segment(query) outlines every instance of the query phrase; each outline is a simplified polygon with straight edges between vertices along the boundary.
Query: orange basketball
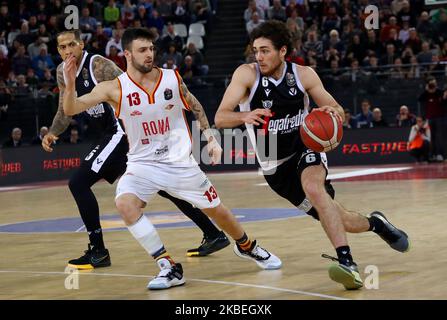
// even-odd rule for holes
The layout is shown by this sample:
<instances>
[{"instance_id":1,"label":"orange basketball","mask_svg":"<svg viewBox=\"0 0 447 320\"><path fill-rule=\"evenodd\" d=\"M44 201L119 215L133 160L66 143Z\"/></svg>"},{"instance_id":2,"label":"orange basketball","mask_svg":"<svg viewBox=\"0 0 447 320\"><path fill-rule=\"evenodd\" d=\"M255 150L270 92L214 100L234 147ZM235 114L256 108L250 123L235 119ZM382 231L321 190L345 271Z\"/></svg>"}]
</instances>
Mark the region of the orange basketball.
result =
<instances>
[{"instance_id":1,"label":"orange basketball","mask_svg":"<svg viewBox=\"0 0 447 320\"><path fill-rule=\"evenodd\" d=\"M316 152L328 152L336 148L339 144L343 135L343 127L341 122L335 115L321 111L315 110L306 116L302 125L300 128L300 132L301 138L306 147Z\"/></svg>"}]
</instances>

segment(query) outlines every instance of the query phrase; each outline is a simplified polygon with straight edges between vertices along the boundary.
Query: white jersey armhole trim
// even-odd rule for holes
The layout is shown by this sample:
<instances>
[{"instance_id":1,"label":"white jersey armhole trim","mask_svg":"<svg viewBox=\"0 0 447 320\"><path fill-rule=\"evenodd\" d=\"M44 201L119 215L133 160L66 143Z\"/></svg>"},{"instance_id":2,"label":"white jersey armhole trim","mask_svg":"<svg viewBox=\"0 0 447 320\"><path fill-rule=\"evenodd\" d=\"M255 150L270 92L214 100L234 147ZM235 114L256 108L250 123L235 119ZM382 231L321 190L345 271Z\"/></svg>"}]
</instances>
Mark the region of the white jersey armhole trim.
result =
<instances>
[{"instance_id":1,"label":"white jersey armhole trim","mask_svg":"<svg viewBox=\"0 0 447 320\"><path fill-rule=\"evenodd\" d=\"M309 104L310 102L309 97L301 82L300 78L298 74L297 65L294 63L292 63L292 68L296 79L297 85L304 95L304 104L305 112L308 112L309 110Z\"/></svg>"},{"instance_id":2,"label":"white jersey armhole trim","mask_svg":"<svg viewBox=\"0 0 447 320\"><path fill-rule=\"evenodd\" d=\"M98 83L98 82L94 75L93 66L93 62L96 57L100 57L100 55L93 55L90 60L89 68L90 72L90 75L95 85L99 84Z\"/></svg>"},{"instance_id":3,"label":"white jersey armhole trim","mask_svg":"<svg viewBox=\"0 0 447 320\"><path fill-rule=\"evenodd\" d=\"M258 64L256 62L255 66L256 72L256 79L250 91L249 97L243 102L242 102L239 104L241 111L250 111L249 105L257 89L259 83L260 77L260 73Z\"/></svg>"},{"instance_id":4,"label":"white jersey armhole trim","mask_svg":"<svg viewBox=\"0 0 447 320\"><path fill-rule=\"evenodd\" d=\"M80 65L79 64L78 69L76 74L76 78L78 77L83 66L86 58L87 58L88 53L85 51L84 51L82 59Z\"/></svg>"}]
</instances>

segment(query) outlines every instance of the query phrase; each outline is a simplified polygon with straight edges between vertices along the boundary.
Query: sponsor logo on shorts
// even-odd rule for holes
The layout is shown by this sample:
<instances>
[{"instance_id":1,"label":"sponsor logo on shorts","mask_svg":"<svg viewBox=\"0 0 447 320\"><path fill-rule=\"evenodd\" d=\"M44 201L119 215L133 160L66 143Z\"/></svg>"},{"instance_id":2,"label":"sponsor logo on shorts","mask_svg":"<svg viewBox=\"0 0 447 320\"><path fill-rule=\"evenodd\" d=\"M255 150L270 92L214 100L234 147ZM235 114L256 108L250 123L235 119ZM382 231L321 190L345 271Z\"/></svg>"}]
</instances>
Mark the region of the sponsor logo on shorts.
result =
<instances>
[{"instance_id":1,"label":"sponsor logo on shorts","mask_svg":"<svg viewBox=\"0 0 447 320\"><path fill-rule=\"evenodd\" d=\"M204 182L199 186L201 188L209 184L209 181L207 177Z\"/></svg>"}]
</instances>

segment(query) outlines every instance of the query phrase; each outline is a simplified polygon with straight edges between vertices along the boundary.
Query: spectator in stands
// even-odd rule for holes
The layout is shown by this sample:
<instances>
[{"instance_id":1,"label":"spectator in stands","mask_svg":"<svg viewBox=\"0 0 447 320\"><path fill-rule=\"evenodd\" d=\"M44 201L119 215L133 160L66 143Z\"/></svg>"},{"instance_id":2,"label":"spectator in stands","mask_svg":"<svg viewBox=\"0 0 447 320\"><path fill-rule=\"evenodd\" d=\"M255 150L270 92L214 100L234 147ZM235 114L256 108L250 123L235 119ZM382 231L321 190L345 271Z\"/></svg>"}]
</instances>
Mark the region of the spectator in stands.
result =
<instances>
[{"instance_id":1,"label":"spectator in stands","mask_svg":"<svg viewBox=\"0 0 447 320\"><path fill-rule=\"evenodd\" d=\"M397 34L400 30L400 28L397 23L397 19L395 16L391 16L388 21L388 24L385 24L385 26L381 28L380 35L380 41L383 43L387 42L390 38L390 30L392 29L396 30L396 32Z\"/></svg>"},{"instance_id":2,"label":"spectator in stands","mask_svg":"<svg viewBox=\"0 0 447 320\"><path fill-rule=\"evenodd\" d=\"M187 25L191 24L190 23L190 16L189 7L186 2L185 0L176 0L173 4L173 10L174 22L177 23L181 23Z\"/></svg>"},{"instance_id":3,"label":"spectator in stands","mask_svg":"<svg viewBox=\"0 0 447 320\"><path fill-rule=\"evenodd\" d=\"M175 33L174 26L172 22L168 22L166 26L166 34L162 37L163 49L165 51L167 51L172 42L173 43L174 43L178 52L182 51L184 46L184 42L182 38Z\"/></svg>"},{"instance_id":4,"label":"spectator in stands","mask_svg":"<svg viewBox=\"0 0 447 320\"><path fill-rule=\"evenodd\" d=\"M436 24L435 27L435 33L437 37L440 41L444 41L447 40L447 11L446 9L442 9L444 10L440 11L439 20Z\"/></svg>"},{"instance_id":5,"label":"spectator in stands","mask_svg":"<svg viewBox=\"0 0 447 320\"><path fill-rule=\"evenodd\" d=\"M402 4L401 10L398 11L397 17L401 25L402 23L408 22L411 26L415 27L416 25L416 18L414 14L411 9L411 7L409 1L405 0Z\"/></svg>"},{"instance_id":6,"label":"spectator in stands","mask_svg":"<svg viewBox=\"0 0 447 320\"><path fill-rule=\"evenodd\" d=\"M193 64L193 60L191 56L190 57L189 55L185 57L183 65L180 68L179 72L186 84L197 84L197 80L195 78L199 76L200 76L200 70Z\"/></svg>"},{"instance_id":7,"label":"spectator in stands","mask_svg":"<svg viewBox=\"0 0 447 320\"><path fill-rule=\"evenodd\" d=\"M209 70L209 66L205 64L204 63L204 58L201 52L196 48L195 44L191 42L192 43L189 43L184 55L182 56L186 57L188 55L192 57L193 59L193 64L197 66L199 68L201 75L207 75Z\"/></svg>"},{"instance_id":8,"label":"spectator in stands","mask_svg":"<svg viewBox=\"0 0 447 320\"><path fill-rule=\"evenodd\" d=\"M114 24L120 19L121 13L120 15L120 10L117 6L115 0L109 0L107 5L104 9L104 19L103 19L106 26L109 26Z\"/></svg>"},{"instance_id":9,"label":"spectator in stands","mask_svg":"<svg viewBox=\"0 0 447 320\"><path fill-rule=\"evenodd\" d=\"M35 71L36 75L41 79L43 79L45 69L49 69L51 71L55 69L55 65L50 55L48 55L47 51L46 46L42 46L40 49L40 54L33 59L32 62L32 66Z\"/></svg>"},{"instance_id":10,"label":"spectator in stands","mask_svg":"<svg viewBox=\"0 0 447 320\"><path fill-rule=\"evenodd\" d=\"M307 55L308 51L313 51L315 52L317 57L321 59L323 52L323 46L322 41L318 40L317 33L316 31L309 31L307 37L307 41L305 41L303 47L303 52Z\"/></svg>"},{"instance_id":11,"label":"spectator in stands","mask_svg":"<svg viewBox=\"0 0 447 320\"><path fill-rule=\"evenodd\" d=\"M34 36L30 33L28 25L28 24L26 21L21 24L21 28L20 33L16 36L15 40L16 40L26 47L34 41Z\"/></svg>"},{"instance_id":12,"label":"spectator in stands","mask_svg":"<svg viewBox=\"0 0 447 320\"><path fill-rule=\"evenodd\" d=\"M79 132L77 128L73 128L70 130L70 134L69 137L66 138L64 142L66 143L73 144L78 144L82 142L82 141L79 136Z\"/></svg>"},{"instance_id":13,"label":"spectator in stands","mask_svg":"<svg viewBox=\"0 0 447 320\"><path fill-rule=\"evenodd\" d=\"M6 79L11 69L11 63L7 56L0 49L0 78Z\"/></svg>"},{"instance_id":14,"label":"spectator in stands","mask_svg":"<svg viewBox=\"0 0 447 320\"><path fill-rule=\"evenodd\" d=\"M248 34L250 34L254 28L258 27L258 26L264 22L266 21L262 19L260 19L258 12L254 12L251 16L251 17L250 21L246 23L246 29Z\"/></svg>"},{"instance_id":15,"label":"spectator in stands","mask_svg":"<svg viewBox=\"0 0 447 320\"><path fill-rule=\"evenodd\" d=\"M303 32L304 28L305 27L303 18L298 15L298 10L292 10L290 16L288 16L287 23L290 19L291 20L295 21L298 26L300 31Z\"/></svg>"},{"instance_id":16,"label":"spectator in stands","mask_svg":"<svg viewBox=\"0 0 447 320\"><path fill-rule=\"evenodd\" d=\"M45 69L44 71L43 80L42 78L42 83L48 83L46 84L50 85L55 83L55 79L50 69Z\"/></svg>"},{"instance_id":17,"label":"spectator in stands","mask_svg":"<svg viewBox=\"0 0 447 320\"><path fill-rule=\"evenodd\" d=\"M273 20L277 20L285 22L287 18L286 13L285 7L281 5L281 0L273 0L273 4L272 5L268 10L268 19Z\"/></svg>"},{"instance_id":18,"label":"spectator in stands","mask_svg":"<svg viewBox=\"0 0 447 320\"><path fill-rule=\"evenodd\" d=\"M364 45L361 41L360 35L356 34L352 36L352 38L348 47L347 52L347 53L351 53L352 52L355 59L362 62L366 55L366 49Z\"/></svg>"},{"instance_id":19,"label":"spectator in stands","mask_svg":"<svg viewBox=\"0 0 447 320\"><path fill-rule=\"evenodd\" d=\"M373 115L372 126L373 128L382 127L388 127L388 123L387 122L383 117L382 112L380 108L374 108L372 113Z\"/></svg>"},{"instance_id":20,"label":"spectator in stands","mask_svg":"<svg viewBox=\"0 0 447 320\"><path fill-rule=\"evenodd\" d=\"M35 36L38 30L39 26L37 18L35 15L31 15L29 20L28 22L28 26L29 32L33 37Z\"/></svg>"},{"instance_id":21,"label":"spectator in stands","mask_svg":"<svg viewBox=\"0 0 447 320\"><path fill-rule=\"evenodd\" d=\"M84 7L82 10L82 14L79 20L79 26L82 33L82 37L85 42L91 41L90 40L92 36L92 35L96 33L97 24L97 20L94 17L90 16L90 11L88 7Z\"/></svg>"},{"instance_id":22,"label":"spectator in stands","mask_svg":"<svg viewBox=\"0 0 447 320\"><path fill-rule=\"evenodd\" d=\"M209 6L209 2L206 0L190 0L190 1L191 22L193 23L201 21L205 21L208 22L210 18L210 15L211 9Z\"/></svg>"},{"instance_id":23,"label":"spectator in stands","mask_svg":"<svg viewBox=\"0 0 447 320\"><path fill-rule=\"evenodd\" d=\"M8 108L12 98L11 93L11 92L8 87L6 87L5 81L1 79L0 80L0 120L2 120L2 121L7 119L7 114Z\"/></svg>"},{"instance_id":24,"label":"spectator in stands","mask_svg":"<svg viewBox=\"0 0 447 320\"><path fill-rule=\"evenodd\" d=\"M118 49L119 53L121 53L123 52L121 39L122 37L122 31L120 30L116 30L116 29L112 31L113 35L113 36L107 43L105 51L106 56L109 56L110 54L110 49L113 45L114 46Z\"/></svg>"},{"instance_id":25,"label":"spectator in stands","mask_svg":"<svg viewBox=\"0 0 447 320\"><path fill-rule=\"evenodd\" d=\"M15 94L18 95L24 95L22 96L28 95L31 91L31 90L29 86L26 82L26 76L21 74L17 76L17 85L14 89Z\"/></svg>"},{"instance_id":26,"label":"spectator in stands","mask_svg":"<svg viewBox=\"0 0 447 320\"><path fill-rule=\"evenodd\" d=\"M163 18L159 15L158 10L154 9L153 9L151 15L150 13L147 23L147 28L156 27L160 35L161 34L162 34L164 26L164 22Z\"/></svg>"},{"instance_id":27,"label":"spectator in stands","mask_svg":"<svg viewBox=\"0 0 447 320\"><path fill-rule=\"evenodd\" d=\"M158 0L157 3L156 7L159 12L160 16L163 18L166 23L170 22L172 23L173 22L173 18L172 9L171 0Z\"/></svg>"},{"instance_id":28,"label":"spectator in stands","mask_svg":"<svg viewBox=\"0 0 447 320\"><path fill-rule=\"evenodd\" d=\"M264 14L266 14L268 9L270 8L270 1L268 0L255 0L256 4L256 6L264 12ZM265 15L263 16L265 17Z\"/></svg>"},{"instance_id":29,"label":"spectator in stands","mask_svg":"<svg viewBox=\"0 0 447 320\"><path fill-rule=\"evenodd\" d=\"M404 44L405 47L410 47L413 53L416 54L420 52L421 50L422 43L417 32L415 28L410 28L409 31L409 38Z\"/></svg>"},{"instance_id":30,"label":"spectator in stands","mask_svg":"<svg viewBox=\"0 0 447 320\"><path fill-rule=\"evenodd\" d=\"M38 56L40 53L41 47L46 47L46 46L43 41L40 37L37 37L36 40L27 47L28 56L29 56L31 60Z\"/></svg>"},{"instance_id":31,"label":"spectator in stands","mask_svg":"<svg viewBox=\"0 0 447 320\"><path fill-rule=\"evenodd\" d=\"M110 54L106 57L115 63L121 70L126 70L126 61L124 57L125 56L119 55L119 51L117 47L115 45L111 45L109 50Z\"/></svg>"},{"instance_id":32,"label":"spectator in stands","mask_svg":"<svg viewBox=\"0 0 447 320\"><path fill-rule=\"evenodd\" d=\"M183 65L182 64L183 60L183 56L176 50L176 46L175 43L171 43L168 48L168 51L163 54L162 61L163 64L167 62L168 59L172 59L177 66Z\"/></svg>"},{"instance_id":33,"label":"spectator in stands","mask_svg":"<svg viewBox=\"0 0 447 320\"><path fill-rule=\"evenodd\" d=\"M13 25L13 21L12 17L9 12L8 6L6 2L4 2L1 4L0 11L0 31L4 30L7 34L8 33L12 30Z\"/></svg>"},{"instance_id":34,"label":"spectator in stands","mask_svg":"<svg viewBox=\"0 0 447 320\"><path fill-rule=\"evenodd\" d=\"M345 117L343 124L343 128L346 129L353 129L357 128L357 122L355 118L356 117L353 117L351 112L350 109L346 108L344 109Z\"/></svg>"},{"instance_id":35,"label":"spectator in stands","mask_svg":"<svg viewBox=\"0 0 447 320\"><path fill-rule=\"evenodd\" d=\"M399 127L410 127L415 124L415 118L414 114L410 113L408 108L406 105L402 105L400 108L399 114L397 114L396 119L396 126Z\"/></svg>"},{"instance_id":36,"label":"spectator in stands","mask_svg":"<svg viewBox=\"0 0 447 320\"><path fill-rule=\"evenodd\" d=\"M425 162L429 160L429 149L431 138L431 131L427 121L424 121L423 117L419 116L416 119L416 124L413 125L410 130L410 134L408 140L408 149L410 153L416 160L416 162Z\"/></svg>"},{"instance_id":37,"label":"spectator in stands","mask_svg":"<svg viewBox=\"0 0 447 320\"><path fill-rule=\"evenodd\" d=\"M358 128L370 128L372 127L373 115L371 111L370 112L371 105L369 100L365 99L361 102L361 107L362 111L358 114L356 115L357 127Z\"/></svg>"},{"instance_id":38,"label":"spectator in stands","mask_svg":"<svg viewBox=\"0 0 447 320\"><path fill-rule=\"evenodd\" d=\"M43 138L47 133L48 135L48 127L44 126L43 125L40 129L39 134L33 138L31 144L34 145L41 145Z\"/></svg>"},{"instance_id":39,"label":"spectator in stands","mask_svg":"<svg viewBox=\"0 0 447 320\"><path fill-rule=\"evenodd\" d=\"M394 64L393 68L390 69L390 78L395 79L402 79L406 78L406 74L402 67L402 61L400 58L396 58L394 62Z\"/></svg>"},{"instance_id":40,"label":"spectator in stands","mask_svg":"<svg viewBox=\"0 0 447 320\"><path fill-rule=\"evenodd\" d=\"M381 57L380 62L381 65L392 65L397 57L398 57L396 51L394 44L390 43L389 42L386 46L386 53Z\"/></svg>"},{"instance_id":41,"label":"spectator in stands","mask_svg":"<svg viewBox=\"0 0 447 320\"><path fill-rule=\"evenodd\" d=\"M22 146L22 130L19 128L17 127L12 130L10 138L5 142L3 144L3 148L16 148Z\"/></svg>"},{"instance_id":42,"label":"spectator in stands","mask_svg":"<svg viewBox=\"0 0 447 320\"><path fill-rule=\"evenodd\" d=\"M144 5L139 5L137 9L137 11L135 19L136 20L140 21L141 26L143 27L147 27L147 23L148 19L147 13L145 8Z\"/></svg>"},{"instance_id":43,"label":"spectator in stands","mask_svg":"<svg viewBox=\"0 0 447 320\"><path fill-rule=\"evenodd\" d=\"M423 43L422 41L422 50L417 55L417 60L419 64L424 64L431 63L433 59L433 53L430 49L430 44L428 41L424 41Z\"/></svg>"},{"instance_id":44,"label":"spectator in stands","mask_svg":"<svg viewBox=\"0 0 447 320\"><path fill-rule=\"evenodd\" d=\"M178 68L173 58L168 58L165 63L164 63L162 67L165 69L169 69L176 70Z\"/></svg>"},{"instance_id":45,"label":"spectator in stands","mask_svg":"<svg viewBox=\"0 0 447 320\"><path fill-rule=\"evenodd\" d=\"M38 86L39 84L39 79L35 73L34 69L33 68L29 68L27 72L26 79L26 83L32 88L34 88Z\"/></svg>"},{"instance_id":46,"label":"spectator in stands","mask_svg":"<svg viewBox=\"0 0 447 320\"><path fill-rule=\"evenodd\" d=\"M398 39L403 45L409 38L410 30L410 26L408 22L409 21L405 21L404 23L403 21L402 29L399 31L398 35Z\"/></svg>"},{"instance_id":47,"label":"spectator in stands","mask_svg":"<svg viewBox=\"0 0 447 320\"><path fill-rule=\"evenodd\" d=\"M369 55L373 53L378 57L381 56L383 50L382 49L382 45L378 38L377 38L375 30L372 29L367 31L367 39L365 44L365 48L367 52L368 56Z\"/></svg>"},{"instance_id":48,"label":"spectator in stands","mask_svg":"<svg viewBox=\"0 0 447 320\"><path fill-rule=\"evenodd\" d=\"M91 16L95 18L98 21L102 21L103 19L103 13L102 6L100 2L101 1L89 0L84 1L86 2L84 6L88 8ZM63 8L61 4L61 10L57 13L52 13L55 14L62 14L64 8ZM56 0L56 2L59 1L60 3L60 0Z\"/></svg>"},{"instance_id":49,"label":"spectator in stands","mask_svg":"<svg viewBox=\"0 0 447 320\"><path fill-rule=\"evenodd\" d=\"M17 86L17 78L14 72L15 71L10 71L6 80L6 86L12 88Z\"/></svg>"},{"instance_id":50,"label":"spectator in stands","mask_svg":"<svg viewBox=\"0 0 447 320\"><path fill-rule=\"evenodd\" d=\"M447 90L443 91L438 87L436 78L431 76L426 79L425 91L419 96L419 101L422 105L425 116L429 123L432 135L432 156L433 160L442 161L445 159L445 145L447 137L445 133L447 126Z\"/></svg>"},{"instance_id":51,"label":"spectator in stands","mask_svg":"<svg viewBox=\"0 0 447 320\"><path fill-rule=\"evenodd\" d=\"M434 27L431 21L430 20L430 16L427 11L423 11L425 12L422 12L417 25L416 29L417 31L423 38L425 40L429 39L434 33L435 31Z\"/></svg>"},{"instance_id":52,"label":"spectator in stands","mask_svg":"<svg viewBox=\"0 0 447 320\"><path fill-rule=\"evenodd\" d=\"M121 20L126 27L130 26L131 24L134 20L136 16L136 10L137 12L136 5L132 3L131 4L131 0L124 0L124 2L121 8L120 12L121 16Z\"/></svg>"},{"instance_id":53,"label":"spectator in stands","mask_svg":"<svg viewBox=\"0 0 447 320\"><path fill-rule=\"evenodd\" d=\"M323 15L322 24L322 29L325 34L329 33L331 29L332 30L334 29L338 30L341 30L341 19L337 14L336 7L335 5L331 5L326 15L324 17Z\"/></svg>"},{"instance_id":54,"label":"spectator in stands","mask_svg":"<svg viewBox=\"0 0 447 320\"><path fill-rule=\"evenodd\" d=\"M32 67L31 59L29 57L26 53L24 45L20 45L18 48L17 52L12 59L12 68L15 74L18 75L23 74L23 75L27 73L28 68Z\"/></svg>"},{"instance_id":55,"label":"spectator in stands","mask_svg":"<svg viewBox=\"0 0 447 320\"><path fill-rule=\"evenodd\" d=\"M244 12L244 19L247 24L251 19L252 14L255 12L257 12L260 20L265 20L265 14L263 10L257 7L256 2L255 0L250 0L248 3L248 7Z\"/></svg>"},{"instance_id":56,"label":"spectator in stands","mask_svg":"<svg viewBox=\"0 0 447 320\"><path fill-rule=\"evenodd\" d=\"M385 43L388 44L393 44L396 50L396 52L400 52L402 47L403 47L402 41L398 39L398 34L396 30L397 29L391 29L389 35L389 40Z\"/></svg>"},{"instance_id":57,"label":"spectator in stands","mask_svg":"<svg viewBox=\"0 0 447 320\"><path fill-rule=\"evenodd\" d=\"M302 33L300 29L295 20L291 19L288 19L286 22L286 26L292 37L292 42L296 41L302 38Z\"/></svg>"}]
</instances>

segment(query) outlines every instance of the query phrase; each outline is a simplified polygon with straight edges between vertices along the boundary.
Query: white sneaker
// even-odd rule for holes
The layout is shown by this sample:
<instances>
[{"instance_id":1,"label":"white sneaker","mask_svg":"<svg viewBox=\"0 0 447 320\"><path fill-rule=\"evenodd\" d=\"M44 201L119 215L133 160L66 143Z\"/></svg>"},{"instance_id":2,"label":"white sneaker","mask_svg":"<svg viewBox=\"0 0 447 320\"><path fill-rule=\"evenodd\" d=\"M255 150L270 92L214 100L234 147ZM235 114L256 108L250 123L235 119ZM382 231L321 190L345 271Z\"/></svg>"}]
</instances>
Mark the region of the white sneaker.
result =
<instances>
[{"instance_id":1,"label":"white sneaker","mask_svg":"<svg viewBox=\"0 0 447 320\"><path fill-rule=\"evenodd\" d=\"M257 245L256 240L253 240L253 249L249 252L244 251L240 249L237 243L235 245L233 249L235 254L240 257L245 259L249 259L255 261L260 268L267 270L271 270L280 269L282 265L281 260L276 256L265 249Z\"/></svg>"},{"instance_id":2,"label":"white sneaker","mask_svg":"<svg viewBox=\"0 0 447 320\"><path fill-rule=\"evenodd\" d=\"M151 290L156 290L167 289L174 286L179 286L184 284L185 280L183 276L183 271L181 263L176 263L173 267L167 259L163 258L157 261L158 264L161 270L159 274L152 280L148 284L147 288Z\"/></svg>"},{"instance_id":3,"label":"white sneaker","mask_svg":"<svg viewBox=\"0 0 447 320\"><path fill-rule=\"evenodd\" d=\"M441 162L444 161L444 159L442 155L438 154L435 159L437 159L435 160Z\"/></svg>"}]
</instances>

